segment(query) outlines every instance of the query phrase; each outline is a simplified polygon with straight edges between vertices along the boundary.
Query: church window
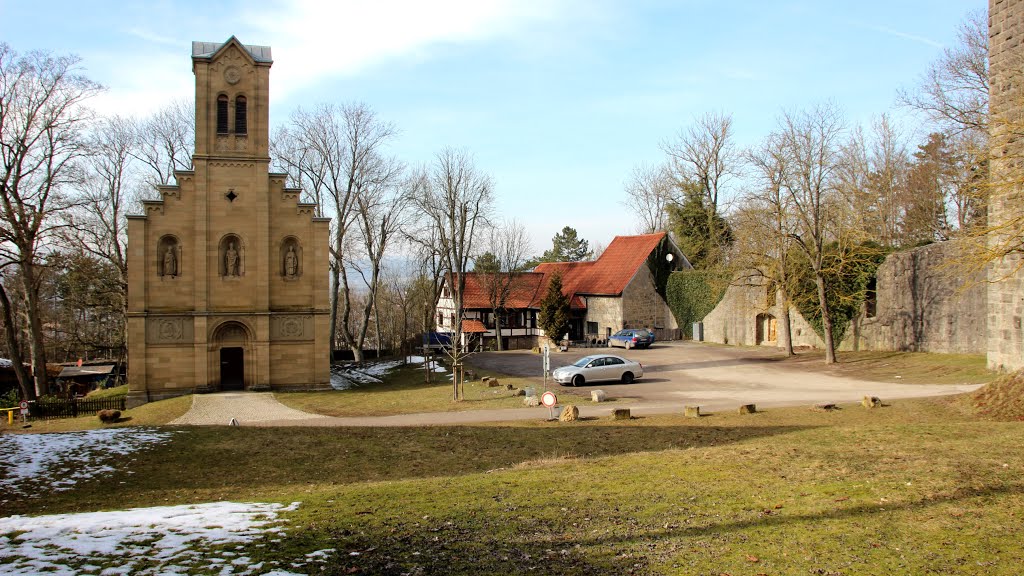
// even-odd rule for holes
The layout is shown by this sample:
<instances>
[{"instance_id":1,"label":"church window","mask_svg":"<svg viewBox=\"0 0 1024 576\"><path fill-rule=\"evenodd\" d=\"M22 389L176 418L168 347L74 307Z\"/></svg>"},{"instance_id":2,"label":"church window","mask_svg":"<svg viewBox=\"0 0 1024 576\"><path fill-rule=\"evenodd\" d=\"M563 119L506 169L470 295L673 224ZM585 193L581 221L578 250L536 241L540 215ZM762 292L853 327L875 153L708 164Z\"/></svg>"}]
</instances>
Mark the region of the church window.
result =
<instances>
[{"instance_id":1,"label":"church window","mask_svg":"<svg viewBox=\"0 0 1024 576\"><path fill-rule=\"evenodd\" d=\"M228 97L225 95L219 95L217 101L217 113L216 117L217 131L218 134L228 134Z\"/></svg>"},{"instance_id":2,"label":"church window","mask_svg":"<svg viewBox=\"0 0 1024 576\"><path fill-rule=\"evenodd\" d=\"M247 104L245 96L237 96L235 104L235 133L242 135L247 134Z\"/></svg>"}]
</instances>

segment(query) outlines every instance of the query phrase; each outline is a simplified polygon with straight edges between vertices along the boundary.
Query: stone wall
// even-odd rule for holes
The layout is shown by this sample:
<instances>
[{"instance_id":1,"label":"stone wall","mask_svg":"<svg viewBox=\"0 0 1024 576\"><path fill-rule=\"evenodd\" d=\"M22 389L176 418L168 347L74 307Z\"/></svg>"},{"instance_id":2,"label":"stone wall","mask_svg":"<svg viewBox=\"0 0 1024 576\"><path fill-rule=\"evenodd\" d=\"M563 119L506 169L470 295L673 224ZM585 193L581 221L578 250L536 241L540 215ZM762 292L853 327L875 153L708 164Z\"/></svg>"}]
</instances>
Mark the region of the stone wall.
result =
<instances>
[{"instance_id":1,"label":"stone wall","mask_svg":"<svg viewBox=\"0 0 1024 576\"><path fill-rule=\"evenodd\" d=\"M654 277L647 265L643 264L622 292L622 328L647 328L664 331L677 328L675 318L663 297L657 292Z\"/></svg>"},{"instance_id":2,"label":"stone wall","mask_svg":"<svg viewBox=\"0 0 1024 576\"><path fill-rule=\"evenodd\" d=\"M877 270L875 315L868 317L865 309L852 322L839 348L847 350L896 350L941 353L984 354L987 348L986 323L987 286L984 274L964 269L965 250L956 240L891 254Z\"/></svg>"},{"instance_id":3,"label":"stone wall","mask_svg":"<svg viewBox=\"0 0 1024 576\"><path fill-rule=\"evenodd\" d=\"M988 290L984 273L969 274L961 267L963 247L955 242L944 242L889 255L877 271L875 315L868 317L865 309L852 321L838 347L843 350L923 351L927 352L980 354L986 352L986 317ZM779 307L768 301L764 280L756 277L743 277L728 288L721 302L703 321L705 341L738 345L777 344L766 339L765 318L779 318ZM790 311L794 346L823 347L823 341L798 311L792 307Z\"/></svg>"},{"instance_id":4,"label":"stone wall","mask_svg":"<svg viewBox=\"0 0 1024 576\"><path fill-rule=\"evenodd\" d=\"M769 301L766 283L762 277L744 275L741 280L734 281L727 289L721 301L703 320L704 328L704 341L736 345L779 345L780 340L768 340L765 333L765 322L771 318L779 319L780 315L780 307ZM823 343L810 325L795 308L790 307L790 311L793 345L797 347L821 347ZM761 328L759 341L759 323Z\"/></svg>"},{"instance_id":5,"label":"stone wall","mask_svg":"<svg viewBox=\"0 0 1024 576\"><path fill-rule=\"evenodd\" d=\"M990 132L993 159L990 164L992 182L1014 181L1006 176L1012 163L1020 163L1023 143L1006 132L1005 118L1018 123L1024 97L1019 80L1021 65L1024 61L1024 2L1017 0L989 0ZM989 272L987 335L988 368L1000 370L1015 370L1024 367L1024 329L1021 322L1024 317L1024 271L1020 254L994 261ZM1019 216L1024 210L1024 201L1019 182L1008 185L994 185L990 191L989 223L997 232L991 235L991 245L997 245L1007 240L1006 236L999 233L999 226Z\"/></svg>"}]
</instances>

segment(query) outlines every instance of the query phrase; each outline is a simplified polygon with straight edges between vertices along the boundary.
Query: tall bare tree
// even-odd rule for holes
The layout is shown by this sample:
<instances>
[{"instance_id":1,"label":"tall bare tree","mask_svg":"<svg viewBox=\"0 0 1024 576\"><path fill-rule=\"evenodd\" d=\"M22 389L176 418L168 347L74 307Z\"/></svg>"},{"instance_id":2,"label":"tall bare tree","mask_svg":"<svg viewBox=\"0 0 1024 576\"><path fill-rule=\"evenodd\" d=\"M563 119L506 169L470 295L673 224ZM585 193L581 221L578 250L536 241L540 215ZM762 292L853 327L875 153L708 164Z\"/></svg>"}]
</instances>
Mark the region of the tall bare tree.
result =
<instances>
[{"instance_id":1,"label":"tall bare tree","mask_svg":"<svg viewBox=\"0 0 1024 576\"><path fill-rule=\"evenodd\" d=\"M60 225L55 216L73 205L72 198L66 192L67 185L74 180L74 162L84 154L82 129L90 118L82 103L100 90L99 86L81 74L78 58L73 56L55 56L40 51L19 55L5 44L0 44L0 243L0 258L17 264L21 281L20 289L28 321L35 386L34 394L47 394L46 355L39 298L41 281L40 257Z\"/></svg>"},{"instance_id":2,"label":"tall bare tree","mask_svg":"<svg viewBox=\"0 0 1024 576\"><path fill-rule=\"evenodd\" d=\"M757 146L745 152L755 187L746 194L742 204L735 217L738 249L738 266L755 269L761 277L768 280L769 289L776 290L780 329L779 340L787 355L794 355L790 313L791 300L789 292L792 274L789 254L796 231L796 223L793 218L791 201L787 188L791 179L791 170L785 138L780 133L772 133Z\"/></svg>"},{"instance_id":3,"label":"tall bare tree","mask_svg":"<svg viewBox=\"0 0 1024 576\"><path fill-rule=\"evenodd\" d=\"M326 202L332 217L330 252L331 294L330 341L334 347L339 341L339 332L343 344L354 351L361 344L350 329L352 312L356 306L349 283L350 266L359 247L359 239L352 233L357 225L360 194L367 193L372 189L391 185L400 172L394 160L385 156L382 151L398 131L393 124L380 120L370 108L363 104L329 105L324 104L310 111L299 109L292 115L288 129L276 145L278 151L290 151L281 163L291 167L288 172L301 178L300 184L309 183ZM283 136L295 139L288 143Z\"/></svg>"},{"instance_id":4,"label":"tall bare tree","mask_svg":"<svg viewBox=\"0 0 1024 576\"><path fill-rule=\"evenodd\" d=\"M663 165L648 165L644 164L634 168L628 181L625 186L626 198L623 203L634 213L637 219L637 231L643 234L664 231L668 228L667 205L675 199L676 191L669 166Z\"/></svg>"},{"instance_id":5,"label":"tall bare tree","mask_svg":"<svg viewBox=\"0 0 1024 576\"><path fill-rule=\"evenodd\" d=\"M708 113L696 118L691 126L678 134L675 140L663 144L662 148L669 155L674 177L681 190L695 186L702 197L701 204L706 215L707 244L713 254L712 261L724 261L729 235L722 218L726 193L730 179L738 175L740 164L740 154L734 142L731 116L717 113Z\"/></svg>"},{"instance_id":6,"label":"tall bare tree","mask_svg":"<svg viewBox=\"0 0 1024 576\"><path fill-rule=\"evenodd\" d=\"M370 319L374 319L379 354L381 330L377 308L377 295L382 286L381 271L387 249L393 245L407 221L409 214L407 199L415 185L415 181L400 181L403 165L393 161L387 161L382 166L375 179L364 186L356 196L355 217L358 229L358 240L362 250L351 255L349 264L360 276L366 288L362 313L355 330L349 331L347 325L343 325L345 341L350 343L356 361L362 361L362 349Z\"/></svg>"},{"instance_id":7,"label":"tall bare tree","mask_svg":"<svg viewBox=\"0 0 1024 576\"><path fill-rule=\"evenodd\" d=\"M175 101L136 123L136 145L132 148L134 156L148 168L145 176L147 183L151 186L175 184L174 171L192 170L192 157L194 150L195 109L192 101Z\"/></svg>"},{"instance_id":8,"label":"tall bare tree","mask_svg":"<svg viewBox=\"0 0 1024 576\"><path fill-rule=\"evenodd\" d=\"M420 237L419 242L433 242L457 312L461 313L463 307L466 273L479 241L481 229L488 219L494 203L493 185L490 176L477 169L471 155L465 151L447 148L436 155L433 165L421 176L415 201L424 225L433 230ZM449 351L455 375L453 379L453 400L460 400L460 370L468 348L462 344L461 318L456 318L453 328L452 343Z\"/></svg>"},{"instance_id":9,"label":"tall bare tree","mask_svg":"<svg viewBox=\"0 0 1024 576\"><path fill-rule=\"evenodd\" d=\"M487 240L488 253L494 257L491 265L481 269L478 262L476 272L487 297L494 320L497 350L503 350L501 332L503 324L502 319L506 310L506 304L516 286L516 282L527 260L529 253L532 249L529 237L524 226L516 220L508 220L490 228Z\"/></svg>"},{"instance_id":10,"label":"tall bare tree","mask_svg":"<svg viewBox=\"0 0 1024 576\"><path fill-rule=\"evenodd\" d=\"M821 105L810 111L785 114L782 120L781 136L790 167L788 183L786 187L793 215L797 220L797 232L790 236L810 260L818 295L827 364L836 363L836 356L832 320L825 286L824 263L826 243L841 234L837 227L837 212L842 205L838 198L835 179L839 158L839 142L844 129L842 116L834 105Z\"/></svg>"},{"instance_id":11,"label":"tall bare tree","mask_svg":"<svg viewBox=\"0 0 1024 576\"><path fill-rule=\"evenodd\" d=\"M899 100L904 105L922 112L951 135L967 131L982 135L988 134L989 77L988 70L988 19L985 11L977 11L969 14L958 30L958 43L954 46L945 48L941 57L932 63L920 79L916 90L899 92Z\"/></svg>"}]
</instances>

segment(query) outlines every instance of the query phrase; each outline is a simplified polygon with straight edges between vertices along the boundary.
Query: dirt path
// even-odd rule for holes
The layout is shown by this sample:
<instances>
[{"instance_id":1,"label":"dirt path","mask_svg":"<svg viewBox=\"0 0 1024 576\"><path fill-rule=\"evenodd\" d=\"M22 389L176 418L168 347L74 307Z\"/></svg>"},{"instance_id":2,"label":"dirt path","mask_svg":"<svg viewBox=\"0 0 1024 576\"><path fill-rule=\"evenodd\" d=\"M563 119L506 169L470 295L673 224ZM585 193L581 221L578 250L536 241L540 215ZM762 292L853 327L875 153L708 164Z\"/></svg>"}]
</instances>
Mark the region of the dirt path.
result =
<instances>
[{"instance_id":1,"label":"dirt path","mask_svg":"<svg viewBox=\"0 0 1024 576\"><path fill-rule=\"evenodd\" d=\"M665 413L681 413L684 405L699 405L705 413L735 409L741 404L755 403L759 408L810 405L821 403L856 403L865 395L880 397L883 401L964 393L980 388L977 384L940 385L873 382L842 375L828 375L773 361L774 353L755 349L706 346L689 343L665 343L648 350L581 349L552 355L552 366L568 364L587 354L609 352L643 362L645 376L633 384L599 383L579 388L548 386L558 394L560 404L576 403L584 417L608 417L614 408L630 408L633 415L641 416ZM271 393L225 393L194 396L192 409L171 424L227 425L233 417L243 426L398 426L453 425L524 420L543 420L548 418L548 410L542 407L423 413L375 417L327 417L294 410L277 402ZM473 363L484 369L517 376L534 377L540 385L541 357L530 352L481 353L473 358ZM616 402L596 404L590 403L590 390L603 389Z\"/></svg>"}]
</instances>

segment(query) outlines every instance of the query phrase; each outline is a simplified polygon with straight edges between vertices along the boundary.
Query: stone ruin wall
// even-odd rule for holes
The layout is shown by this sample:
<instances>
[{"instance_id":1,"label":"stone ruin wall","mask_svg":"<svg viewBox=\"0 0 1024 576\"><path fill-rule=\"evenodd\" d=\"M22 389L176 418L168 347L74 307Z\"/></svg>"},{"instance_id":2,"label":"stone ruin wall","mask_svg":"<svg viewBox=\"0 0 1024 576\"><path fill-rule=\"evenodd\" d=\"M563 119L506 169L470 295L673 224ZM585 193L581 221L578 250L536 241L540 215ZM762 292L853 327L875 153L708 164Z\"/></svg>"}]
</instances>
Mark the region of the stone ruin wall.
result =
<instances>
[{"instance_id":1,"label":"stone ruin wall","mask_svg":"<svg viewBox=\"0 0 1024 576\"><path fill-rule=\"evenodd\" d=\"M877 271L875 316L867 317L864 310L853 319L840 346L841 350L915 351L940 353L984 354L987 348L986 325L987 295L988 288L984 272L972 272L964 267L966 253L958 242L951 240L889 255Z\"/></svg>"},{"instance_id":2,"label":"stone ruin wall","mask_svg":"<svg viewBox=\"0 0 1024 576\"><path fill-rule=\"evenodd\" d=\"M842 350L919 351L927 352L981 354L986 352L986 316L988 287L983 273L967 274L957 265L963 250L956 242L944 242L890 255L878 269L876 285L877 301L875 317L867 318L863 310L851 323L838 347ZM763 281L753 278L734 282L718 305L704 320L704 341L738 345L757 345L758 315L767 313L779 319L779 306L769 305ZM794 347L823 347L823 341L798 311L790 308ZM760 344L776 345L775 341Z\"/></svg>"}]
</instances>

